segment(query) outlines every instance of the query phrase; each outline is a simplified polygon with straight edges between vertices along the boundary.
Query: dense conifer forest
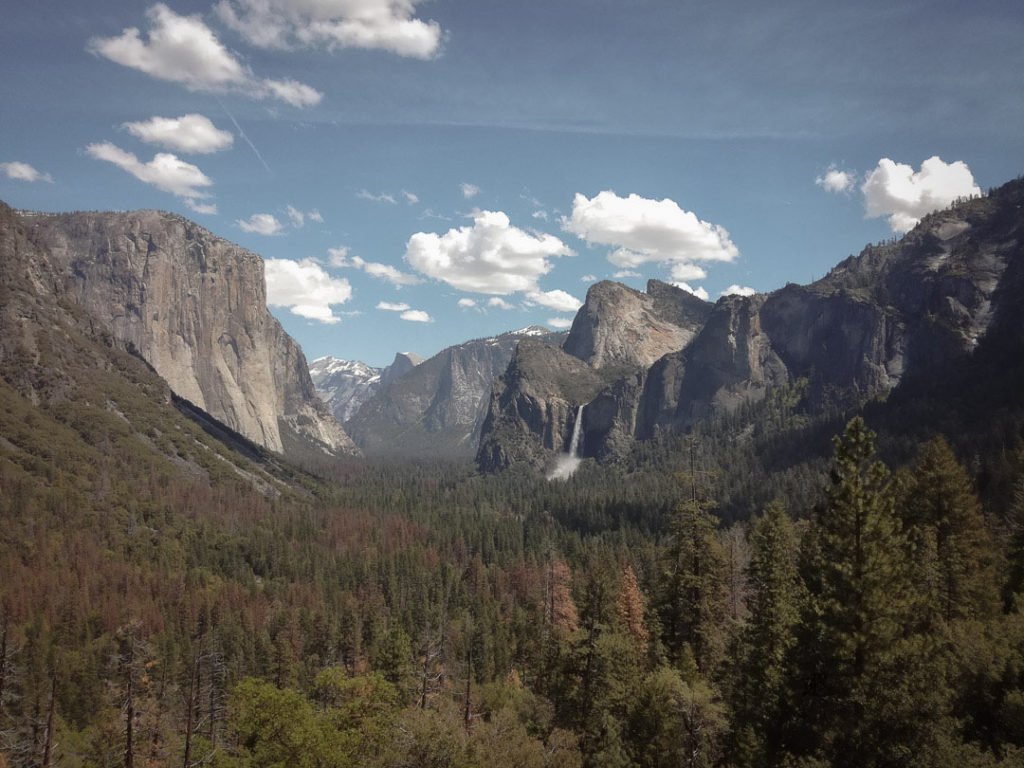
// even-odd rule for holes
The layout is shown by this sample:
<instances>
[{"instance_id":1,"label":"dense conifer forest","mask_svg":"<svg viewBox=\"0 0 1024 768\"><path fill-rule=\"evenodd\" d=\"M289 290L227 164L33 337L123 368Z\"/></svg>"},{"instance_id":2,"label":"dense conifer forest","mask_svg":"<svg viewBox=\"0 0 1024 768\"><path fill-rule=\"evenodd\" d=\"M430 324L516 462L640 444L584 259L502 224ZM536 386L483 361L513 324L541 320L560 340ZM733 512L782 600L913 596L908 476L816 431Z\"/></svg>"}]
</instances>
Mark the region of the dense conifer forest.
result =
<instances>
[{"instance_id":1,"label":"dense conifer forest","mask_svg":"<svg viewBox=\"0 0 1024 768\"><path fill-rule=\"evenodd\" d=\"M33 405L4 384L0 473L0 766L959 766L1020 765L1024 756L1024 452L1012 441L978 459L938 438L876 437L862 419L836 410L814 419L800 415L800 388L776 392L755 410L642 446L619 465L584 464L571 480L551 483L525 470L483 477L464 465L344 463L301 470L276 468L289 482L252 482L257 471L231 471L208 457L200 473L187 461L209 437L168 407L150 412L149 435L177 435L171 455L148 450L115 409L64 403ZM883 426L895 420L881 403L868 416Z\"/></svg>"}]
</instances>

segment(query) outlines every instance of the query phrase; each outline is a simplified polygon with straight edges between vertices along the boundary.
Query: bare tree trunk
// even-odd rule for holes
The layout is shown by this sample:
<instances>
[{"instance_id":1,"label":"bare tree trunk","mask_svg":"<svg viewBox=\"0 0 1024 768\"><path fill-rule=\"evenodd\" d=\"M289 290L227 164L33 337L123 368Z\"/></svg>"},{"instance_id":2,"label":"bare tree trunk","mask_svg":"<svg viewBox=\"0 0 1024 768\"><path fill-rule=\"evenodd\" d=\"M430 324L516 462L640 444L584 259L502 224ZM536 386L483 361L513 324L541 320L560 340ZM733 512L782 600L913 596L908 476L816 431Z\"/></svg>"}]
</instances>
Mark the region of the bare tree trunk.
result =
<instances>
[{"instance_id":1,"label":"bare tree trunk","mask_svg":"<svg viewBox=\"0 0 1024 768\"><path fill-rule=\"evenodd\" d=\"M53 734L57 684L56 672L51 673L51 689L49 702L46 732L42 762L42 768L49 768L51 763L51 757L53 742Z\"/></svg>"},{"instance_id":2,"label":"bare tree trunk","mask_svg":"<svg viewBox=\"0 0 1024 768\"><path fill-rule=\"evenodd\" d=\"M471 709L471 691L472 669L472 653L471 647L467 654L466 687L465 692L464 715L464 726L468 734L470 729Z\"/></svg>"},{"instance_id":3,"label":"bare tree trunk","mask_svg":"<svg viewBox=\"0 0 1024 768\"><path fill-rule=\"evenodd\" d=\"M126 740L124 760L124 764L125 768L134 768L133 739L133 727L135 716L133 682L134 684L134 672L133 668L134 654L134 649L130 645L129 658L127 668L127 677L125 713L126 719Z\"/></svg>"},{"instance_id":4,"label":"bare tree trunk","mask_svg":"<svg viewBox=\"0 0 1024 768\"><path fill-rule=\"evenodd\" d=\"M0 635L0 726L3 725L5 718L5 709L4 705L6 686L6 676L8 664L8 629L7 622L4 620L2 635Z\"/></svg>"},{"instance_id":5,"label":"bare tree trunk","mask_svg":"<svg viewBox=\"0 0 1024 768\"><path fill-rule=\"evenodd\" d=\"M185 738L184 757L183 764L184 768L190 768L192 743L193 733L195 725L194 718L196 703L196 691L198 682L199 666L201 655L201 647L200 652L194 657L190 677L190 688L186 706L187 712Z\"/></svg>"}]
</instances>

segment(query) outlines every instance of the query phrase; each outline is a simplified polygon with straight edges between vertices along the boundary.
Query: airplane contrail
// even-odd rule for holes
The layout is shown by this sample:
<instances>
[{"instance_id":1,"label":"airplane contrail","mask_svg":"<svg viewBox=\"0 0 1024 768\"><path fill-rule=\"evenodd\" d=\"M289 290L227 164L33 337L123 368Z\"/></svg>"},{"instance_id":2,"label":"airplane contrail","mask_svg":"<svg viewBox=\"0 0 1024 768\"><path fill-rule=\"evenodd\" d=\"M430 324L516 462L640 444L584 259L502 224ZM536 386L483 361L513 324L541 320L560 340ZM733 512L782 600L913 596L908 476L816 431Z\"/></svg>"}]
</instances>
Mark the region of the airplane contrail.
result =
<instances>
[{"instance_id":1,"label":"airplane contrail","mask_svg":"<svg viewBox=\"0 0 1024 768\"><path fill-rule=\"evenodd\" d=\"M251 148L256 156L269 173L273 173L269 166L264 159L259 151L254 144L248 137L233 114L226 107L219 97L215 97L222 108L229 117L235 126L239 134Z\"/></svg>"}]
</instances>

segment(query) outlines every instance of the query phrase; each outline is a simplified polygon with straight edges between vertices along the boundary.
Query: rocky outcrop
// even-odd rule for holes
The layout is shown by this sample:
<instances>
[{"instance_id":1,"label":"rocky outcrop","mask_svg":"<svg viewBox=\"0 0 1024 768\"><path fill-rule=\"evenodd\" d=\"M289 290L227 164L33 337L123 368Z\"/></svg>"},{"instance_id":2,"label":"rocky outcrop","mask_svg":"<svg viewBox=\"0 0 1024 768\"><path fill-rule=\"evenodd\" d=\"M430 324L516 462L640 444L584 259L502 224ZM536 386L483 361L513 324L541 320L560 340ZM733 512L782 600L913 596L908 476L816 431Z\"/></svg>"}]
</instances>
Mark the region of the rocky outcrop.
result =
<instances>
[{"instance_id":1,"label":"rocky outcrop","mask_svg":"<svg viewBox=\"0 0 1024 768\"><path fill-rule=\"evenodd\" d=\"M318 394L331 410L339 422L343 424L354 416L363 404L369 400L379 391L385 388L394 380L404 375L423 362L423 358L414 353L401 352L396 354L393 364L381 369L370 366L360 361L349 361L329 356L318 358L309 365L310 375Z\"/></svg>"},{"instance_id":2,"label":"rocky outcrop","mask_svg":"<svg viewBox=\"0 0 1024 768\"><path fill-rule=\"evenodd\" d=\"M507 366L517 344L524 339L550 339L561 341L563 337L537 325L523 329L450 347L418 365L409 365L403 374L394 376L383 383L377 393L364 403L346 424L346 428L361 449L369 455L400 457L420 456L470 458L476 449L493 381ZM400 365L400 353L391 369Z\"/></svg>"},{"instance_id":3,"label":"rocky outcrop","mask_svg":"<svg viewBox=\"0 0 1024 768\"><path fill-rule=\"evenodd\" d=\"M997 189L991 197L967 201L928 216L899 242L870 247L837 265L826 277L805 287L791 284L768 295L723 298L705 311L690 298L667 293L668 286L651 281L646 295L611 283L598 283L588 293L587 304L578 314L564 349L588 363L589 370L616 376L584 403L582 455L601 458L624 454L636 440L650 439L660 430L685 431L699 421L761 400L773 388L806 379L811 407L850 406L889 392L908 377L943 376L943 370L966 361L993 323L1012 316L1020 297L1003 285L1024 258L1024 180ZM549 445L546 436L564 424L556 409L549 418L544 404L524 408L541 393L558 390L538 367L527 378L531 396L515 391L524 378L510 368L496 393L481 442L480 463L486 469L502 468L517 460L531 461ZM515 422L530 429L510 429ZM676 307L674 320L666 308Z\"/></svg>"},{"instance_id":4,"label":"rocky outcrop","mask_svg":"<svg viewBox=\"0 0 1024 768\"><path fill-rule=\"evenodd\" d=\"M711 305L676 287L656 280L649 280L646 294L612 281L603 281L590 286L584 306L578 311L563 350L598 369L622 368L627 369L647 368L664 355L685 347L701 328L711 309Z\"/></svg>"},{"instance_id":5,"label":"rocky outcrop","mask_svg":"<svg viewBox=\"0 0 1024 768\"><path fill-rule=\"evenodd\" d=\"M216 236L182 217L153 210L123 213L81 213L56 215L21 212L18 217L30 241L45 255L69 298L84 310L94 324L107 330L117 342L135 350L166 380L174 392L254 442L278 452L308 450L344 453L356 448L315 392L302 350L267 310L262 258Z\"/></svg>"},{"instance_id":6,"label":"rocky outcrop","mask_svg":"<svg viewBox=\"0 0 1024 768\"><path fill-rule=\"evenodd\" d=\"M405 352L396 353L393 363L381 370L381 375L380 388L386 387L393 381L403 376L411 371L417 366L424 362L424 358L415 353Z\"/></svg>"},{"instance_id":7,"label":"rocky outcrop","mask_svg":"<svg viewBox=\"0 0 1024 768\"><path fill-rule=\"evenodd\" d=\"M539 469L550 463L554 456L567 450L578 408L593 399L606 383L606 379L591 366L553 345L528 339L518 345L506 371L494 382L477 457L478 464L485 471L494 471L518 462L527 462ZM585 434L587 427L585 418L582 426Z\"/></svg>"}]
</instances>

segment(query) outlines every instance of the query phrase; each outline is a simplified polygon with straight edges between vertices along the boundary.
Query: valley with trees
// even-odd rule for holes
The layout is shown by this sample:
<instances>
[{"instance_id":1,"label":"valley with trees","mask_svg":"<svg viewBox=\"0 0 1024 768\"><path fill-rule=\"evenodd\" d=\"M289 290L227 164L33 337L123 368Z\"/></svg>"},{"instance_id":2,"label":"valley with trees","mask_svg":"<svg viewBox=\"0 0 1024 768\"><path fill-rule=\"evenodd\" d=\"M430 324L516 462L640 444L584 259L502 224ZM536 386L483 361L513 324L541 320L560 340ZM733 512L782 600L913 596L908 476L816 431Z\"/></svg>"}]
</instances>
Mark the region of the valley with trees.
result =
<instances>
[{"instance_id":1,"label":"valley with trees","mask_svg":"<svg viewBox=\"0 0 1024 768\"><path fill-rule=\"evenodd\" d=\"M1024 426L1018 301L1004 300L980 346L961 358L955 377L909 376L883 397L829 386L814 372L676 431L664 430L609 459L585 460L565 479L551 480L526 461L495 474L465 461L376 459L304 449L289 459L253 442L174 393L146 360L66 297L59 275L39 281L47 266L44 244L10 212L4 229L3 372L0 390L0 764L7 766L688 766L1010 766L1024 760ZM1016 245L1005 271L1015 280L1022 253ZM579 442L583 405L566 424ZM52 284L53 299L39 301L42 283ZM998 199L1015 200L1016 181Z\"/></svg>"},{"instance_id":2,"label":"valley with trees","mask_svg":"<svg viewBox=\"0 0 1024 768\"><path fill-rule=\"evenodd\" d=\"M1024 37L1022 2L563 0L34 0L2 3L0 31L0 768L1024 768Z\"/></svg>"}]
</instances>

